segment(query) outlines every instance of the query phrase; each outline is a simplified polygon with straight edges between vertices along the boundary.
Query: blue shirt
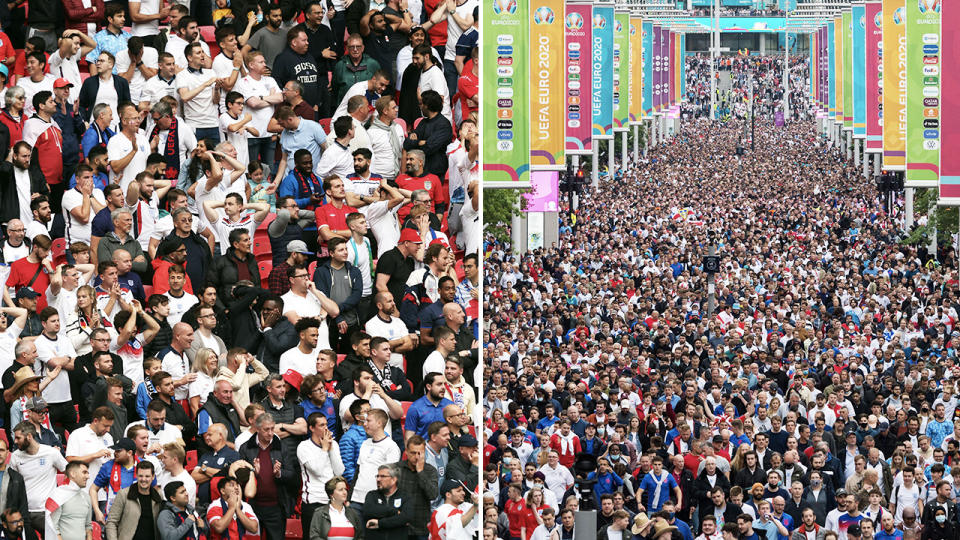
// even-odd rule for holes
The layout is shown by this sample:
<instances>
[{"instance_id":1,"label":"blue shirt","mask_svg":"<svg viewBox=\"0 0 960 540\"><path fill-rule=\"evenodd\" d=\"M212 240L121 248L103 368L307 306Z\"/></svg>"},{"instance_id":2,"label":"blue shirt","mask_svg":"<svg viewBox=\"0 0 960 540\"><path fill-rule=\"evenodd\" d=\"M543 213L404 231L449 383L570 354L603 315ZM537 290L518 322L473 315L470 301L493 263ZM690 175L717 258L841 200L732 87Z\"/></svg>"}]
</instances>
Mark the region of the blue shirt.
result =
<instances>
[{"instance_id":1,"label":"blue shirt","mask_svg":"<svg viewBox=\"0 0 960 540\"><path fill-rule=\"evenodd\" d=\"M108 52L115 56L122 50L126 50L128 41L132 34L123 30L118 34L113 34L105 27L94 35L97 46L87 54L86 59L88 63L94 64L101 52ZM115 65L112 72L117 75L118 73Z\"/></svg>"},{"instance_id":2,"label":"blue shirt","mask_svg":"<svg viewBox=\"0 0 960 540\"><path fill-rule=\"evenodd\" d=\"M109 207L105 207L95 214L94 218L91 223L91 236L103 238L109 233L114 231L114 226L111 217L111 211ZM75 175L72 180L75 182Z\"/></svg>"},{"instance_id":3,"label":"blue shirt","mask_svg":"<svg viewBox=\"0 0 960 540\"><path fill-rule=\"evenodd\" d=\"M874 535L874 540L903 540L903 533L900 529L896 529L891 533L887 533L882 529Z\"/></svg>"},{"instance_id":4,"label":"blue shirt","mask_svg":"<svg viewBox=\"0 0 960 540\"><path fill-rule=\"evenodd\" d=\"M443 408L454 403L450 400L443 397L439 404L435 405L429 400L426 394L413 403L407 413L405 423L405 431L411 431L425 438L427 437L427 429L430 424L437 421L444 422L443 413Z\"/></svg>"},{"instance_id":5,"label":"blue shirt","mask_svg":"<svg viewBox=\"0 0 960 540\"><path fill-rule=\"evenodd\" d=\"M122 489L134 484L136 480L136 467L132 466L128 469L120 466L120 487L115 493L110 486L110 478L115 462L114 460L109 460L102 465L94 480L94 485L102 489L107 489L108 495L108 502L112 502L113 497Z\"/></svg>"},{"instance_id":6,"label":"blue shirt","mask_svg":"<svg viewBox=\"0 0 960 540\"><path fill-rule=\"evenodd\" d=\"M622 480L615 472L610 472L604 475L598 477L596 471L588 474L588 480L596 479L597 483L594 486L594 491L596 500L600 500L600 497L604 494L611 494L615 492L619 486L624 485Z\"/></svg>"},{"instance_id":7,"label":"blue shirt","mask_svg":"<svg viewBox=\"0 0 960 540\"><path fill-rule=\"evenodd\" d=\"M297 129L291 130L284 129L279 136L282 149L287 155L287 173L294 169L294 154L298 149L307 149L313 157L313 164L315 173L322 153L321 145L326 142L327 136L318 122L301 118Z\"/></svg>"},{"instance_id":8,"label":"blue shirt","mask_svg":"<svg viewBox=\"0 0 960 540\"><path fill-rule=\"evenodd\" d=\"M105 147L114 133L109 127L101 132L95 122L92 122L89 127L82 136L80 143L84 159L94 147L101 145Z\"/></svg>"},{"instance_id":9,"label":"blue shirt","mask_svg":"<svg viewBox=\"0 0 960 540\"><path fill-rule=\"evenodd\" d=\"M657 512L661 510L665 502L669 499L673 488L679 487L672 474L662 469L661 474L662 485L658 498L655 498L656 494L656 489L659 482L655 478L652 471L648 473L641 482L640 489L644 490L647 502L646 503L647 512Z\"/></svg>"},{"instance_id":10,"label":"blue shirt","mask_svg":"<svg viewBox=\"0 0 960 540\"><path fill-rule=\"evenodd\" d=\"M302 193L300 184L291 170L281 182L276 193L277 199L287 196L293 197L301 209L304 209L310 205L310 197L311 193ZM312 175L308 182L312 183L313 192L322 197L324 196L324 192L321 181L316 175Z\"/></svg>"}]
</instances>

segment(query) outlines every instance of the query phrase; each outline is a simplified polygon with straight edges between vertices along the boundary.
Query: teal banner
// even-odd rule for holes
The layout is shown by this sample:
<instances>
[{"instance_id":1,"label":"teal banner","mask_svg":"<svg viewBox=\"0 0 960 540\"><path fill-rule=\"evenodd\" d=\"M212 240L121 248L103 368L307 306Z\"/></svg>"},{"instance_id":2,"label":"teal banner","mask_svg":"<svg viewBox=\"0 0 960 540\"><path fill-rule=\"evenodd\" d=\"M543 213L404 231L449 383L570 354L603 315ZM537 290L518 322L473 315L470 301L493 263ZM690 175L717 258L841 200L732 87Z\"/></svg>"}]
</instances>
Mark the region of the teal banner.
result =
<instances>
[{"instance_id":1,"label":"teal banner","mask_svg":"<svg viewBox=\"0 0 960 540\"><path fill-rule=\"evenodd\" d=\"M591 64L592 80L591 97L593 116L593 123L592 133L594 137L613 137L613 105L614 76L613 63L614 41L614 6L607 6L595 5L593 11L592 59Z\"/></svg>"}]
</instances>

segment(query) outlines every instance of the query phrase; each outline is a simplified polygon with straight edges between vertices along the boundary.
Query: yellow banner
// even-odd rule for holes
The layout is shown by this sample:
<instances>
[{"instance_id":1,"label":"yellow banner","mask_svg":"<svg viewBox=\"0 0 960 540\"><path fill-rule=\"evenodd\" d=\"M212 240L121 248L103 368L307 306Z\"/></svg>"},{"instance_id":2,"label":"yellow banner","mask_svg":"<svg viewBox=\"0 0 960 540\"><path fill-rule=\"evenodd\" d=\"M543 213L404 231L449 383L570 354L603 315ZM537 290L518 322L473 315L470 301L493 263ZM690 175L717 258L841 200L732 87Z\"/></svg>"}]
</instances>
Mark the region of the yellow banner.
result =
<instances>
[{"instance_id":1,"label":"yellow banner","mask_svg":"<svg viewBox=\"0 0 960 540\"><path fill-rule=\"evenodd\" d=\"M631 17L629 24L629 36L630 50L629 59L630 81L630 107L629 120L632 122L641 120L643 108L642 99L643 78L642 59L642 19L638 17Z\"/></svg>"},{"instance_id":2,"label":"yellow banner","mask_svg":"<svg viewBox=\"0 0 960 540\"><path fill-rule=\"evenodd\" d=\"M834 30L835 56L836 60L835 65L836 89L836 108L837 112L836 117L837 121L842 124L844 116L843 77L843 57L844 43L842 30L843 26L842 17L836 17L834 21Z\"/></svg>"},{"instance_id":3,"label":"yellow banner","mask_svg":"<svg viewBox=\"0 0 960 540\"><path fill-rule=\"evenodd\" d=\"M906 160L906 36L905 28L906 10L905 0L883 0L881 13L882 21L882 73L883 77L882 96L883 168L890 170L905 170Z\"/></svg>"},{"instance_id":4,"label":"yellow banner","mask_svg":"<svg viewBox=\"0 0 960 540\"><path fill-rule=\"evenodd\" d=\"M564 16L564 0L535 0L531 5L530 44L530 73L532 81L530 96L531 123L530 128L531 166L565 166L564 102L565 88L563 57L565 49Z\"/></svg>"}]
</instances>

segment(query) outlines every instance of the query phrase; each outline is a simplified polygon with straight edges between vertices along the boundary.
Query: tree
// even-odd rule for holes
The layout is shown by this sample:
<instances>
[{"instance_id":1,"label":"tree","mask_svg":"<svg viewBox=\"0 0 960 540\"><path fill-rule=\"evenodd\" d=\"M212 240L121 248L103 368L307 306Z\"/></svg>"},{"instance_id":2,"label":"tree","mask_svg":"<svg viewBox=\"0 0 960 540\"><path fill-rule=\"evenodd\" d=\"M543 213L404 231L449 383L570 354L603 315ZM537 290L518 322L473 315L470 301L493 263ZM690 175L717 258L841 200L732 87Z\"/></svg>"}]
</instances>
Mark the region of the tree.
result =
<instances>
[{"instance_id":1,"label":"tree","mask_svg":"<svg viewBox=\"0 0 960 540\"><path fill-rule=\"evenodd\" d=\"M954 235L958 230L958 212L954 207L937 206L938 192L937 188L919 188L915 190L914 211L916 216L927 214L928 220L926 225L915 225L901 243L915 245L929 242L930 235L935 228L939 245L952 245Z\"/></svg>"},{"instance_id":2,"label":"tree","mask_svg":"<svg viewBox=\"0 0 960 540\"><path fill-rule=\"evenodd\" d=\"M484 231L491 234L500 242L510 242L510 226L513 216L521 216L526 208L526 201L521 195L529 190L509 189L500 189L491 188L483 190L483 213Z\"/></svg>"}]
</instances>

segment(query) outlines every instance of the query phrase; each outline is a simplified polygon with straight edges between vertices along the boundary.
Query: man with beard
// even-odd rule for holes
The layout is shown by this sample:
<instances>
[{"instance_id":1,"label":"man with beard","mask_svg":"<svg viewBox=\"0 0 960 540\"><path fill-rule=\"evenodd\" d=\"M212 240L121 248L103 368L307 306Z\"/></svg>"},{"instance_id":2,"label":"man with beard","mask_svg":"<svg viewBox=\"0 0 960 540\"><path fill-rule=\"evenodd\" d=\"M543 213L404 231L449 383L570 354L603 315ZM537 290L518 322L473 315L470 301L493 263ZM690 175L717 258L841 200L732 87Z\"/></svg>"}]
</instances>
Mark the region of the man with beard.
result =
<instances>
[{"instance_id":1,"label":"man with beard","mask_svg":"<svg viewBox=\"0 0 960 540\"><path fill-rule=\"evenodd\" d=\"M62 223L56 232L53 231L54 225L52 210L48 198L44 195L39 195L31 200L30 206L33 217L33 221L28 224L25 229L25 237L31 242L39 234L44 234L52 238L62 238L64 233ZM12 232L8 224L8 226L7 233Z\"/></svg>"},{"instance_id":2,"label":"man with beard","mask_svg":"<svg viewBox=\"0 0 960 540\"><path fill-rule=\"evenodd\" d=\"M35 426L27 422L22 422L14 428L14 441L17 448L10 458L9 467L22 475L25 483L28 487L27 494L29 515L28 517L34 530L43 532L44 528L44 516L45 505L49 496L56 486L56 473L64 471L67 463L60 451L52 447L39 444L36 439L37 433Z\"/></svg>"},{"instance_id":3,"label":"man with beard","mask_svg":"<svg viewBox=\"0 0 960 540\"><path fill-rule=\"evenodd\" d=\"M422 198L428 200L428 210L432 213L440 211L445 200L441 183L438 176L425 171L424 166L427 157L424 150L409 148L406 154L404 169L404 174L397 175L396 182L399 188L415 192L419 190L424 190L423 194L413 193L411 202L401 207L397 215L399 222L404 223L415 203ZM431 226L439 231L439 220L435 223L431 218Z\"/></svg>"},{"instance_id":4,"label":"man with beard","mask_svg":"<svg viewBox=\"0 0 960 540\"><path fill-rule=\"evenodd\" d=\"M50 191L42 172L38 165L31 166L32 148L27 142L20 141L13 146L12 157L11 161L0 162L0 196L0 223L7 223L12 219L20 218L24 223L28 223L33 219L29 204L36 194L49 195Z\"/></svg>"}]
</instances>

